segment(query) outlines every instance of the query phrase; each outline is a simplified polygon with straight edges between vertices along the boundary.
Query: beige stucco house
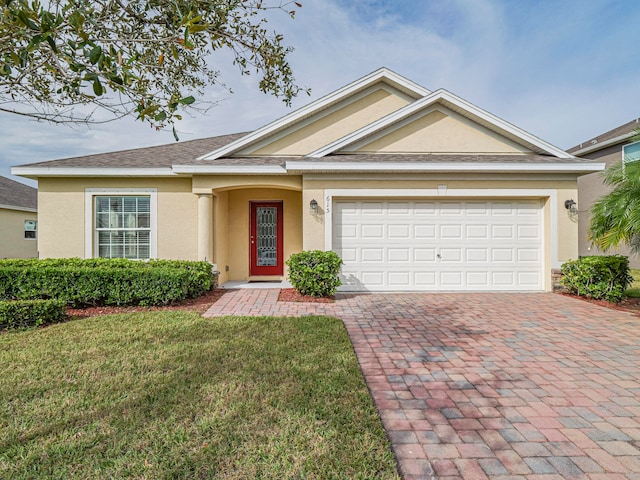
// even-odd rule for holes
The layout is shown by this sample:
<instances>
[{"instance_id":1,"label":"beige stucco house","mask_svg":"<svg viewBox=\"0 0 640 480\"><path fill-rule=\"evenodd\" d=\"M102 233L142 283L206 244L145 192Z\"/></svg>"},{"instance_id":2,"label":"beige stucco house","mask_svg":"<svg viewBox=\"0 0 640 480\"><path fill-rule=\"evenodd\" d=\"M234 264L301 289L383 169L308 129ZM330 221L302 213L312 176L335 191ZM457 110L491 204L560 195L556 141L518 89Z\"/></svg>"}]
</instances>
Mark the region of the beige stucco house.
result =
<instances>
[{"instance_id":1,"label":"beige stucco house","mask_svg":"<svg viewBox=\"0 0 640 480\"><path fill-rule=\"evenodd\" d=\"M588 255L617 254L628 256L631 268L640 268L640 258L631 254L629 248L622 247L605 253L592 244L587 235L590 222L590 210L595 201L609 192L611 187L603 185L602 171L581 176L578 180L579 199L578 212L579 234L579 255ZM640 125L640 119L636 119L622 125L586 141L569 149L569 153L582 158L605 163L606 167L622 161L623 155L623 146L630 144Z\"/></svg>"},{"instance_id":2,"label":"beige stucco house","mask_svg":"<svg viewBox=\"0 0 640 480\"><path fill-rule=\"evenodd\" d=\"M578 225L565 208L565 200L577 198L578 176L603 169L603 164L583 161L447 91L431 91L383 67L255 131L147 148L52 161L15 167L12 173L39 180L40 254L44 257L125 256L135 258L207 259L216 264L222 280L257 280L286 278L285 261L291 253L312 249L334 250L343 258L344 290L390 291L433 290L551 290L551 271L578 254Z\"/></svg>"},{"instance_id":3,"label":"beige stucco house","mask_svg":"<svg viewBox=\"0 0 640 480\"><path fill-rule=\"evenodd\" d=\"M9 258L34 258L38 256L37 239L37 189L4 177L0 177L0 259Z\"/></svg>"}]
</instances>

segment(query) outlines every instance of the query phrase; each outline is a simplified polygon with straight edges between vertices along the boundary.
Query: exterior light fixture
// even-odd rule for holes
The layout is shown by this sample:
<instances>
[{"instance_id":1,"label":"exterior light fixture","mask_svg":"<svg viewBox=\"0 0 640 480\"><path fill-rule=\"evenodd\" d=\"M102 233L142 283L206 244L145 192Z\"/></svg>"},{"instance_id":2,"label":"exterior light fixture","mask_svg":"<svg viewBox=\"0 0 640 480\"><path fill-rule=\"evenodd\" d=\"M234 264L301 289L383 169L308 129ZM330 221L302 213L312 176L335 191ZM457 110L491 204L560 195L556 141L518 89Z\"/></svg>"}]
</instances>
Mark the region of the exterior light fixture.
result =
<instances>
[{"instance_id":1,"label":"exterior light fixture","mask_svg":"<svg viewBox=\"0 0 640 480\"><path fill-rule=\"evenodd\" d=\"M317 216L319 207L318 202L314 199L313 198L310 202L310 213Z\"/></svg>"},{"instance_id":2,"label":"exterior light fixture","mask_svg":"<svg viewBox=\"0 0 640 480\"><path fill-rule=\"evenodd\" d=\"M564 201L564 205L567 210L572 214L576 214L577 212L577 206L576 202L572 199L571 199Z\"/></svg>"}]
</instances>

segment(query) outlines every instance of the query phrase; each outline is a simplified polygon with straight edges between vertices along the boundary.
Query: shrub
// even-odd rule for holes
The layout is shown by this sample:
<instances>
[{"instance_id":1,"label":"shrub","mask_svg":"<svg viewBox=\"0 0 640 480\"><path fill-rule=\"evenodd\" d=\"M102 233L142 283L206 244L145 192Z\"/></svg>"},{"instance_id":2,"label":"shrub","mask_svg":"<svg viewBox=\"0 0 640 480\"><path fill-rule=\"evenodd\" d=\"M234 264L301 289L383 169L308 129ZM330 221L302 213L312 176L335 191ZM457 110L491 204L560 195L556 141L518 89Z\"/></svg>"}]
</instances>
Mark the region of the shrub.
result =
<instances>
[{"instance_id":1,"label":"shrub","mask_svg":"<svg viewBox=\"0 0 640 480\"><path fill-rule=\"evenodd\" d=\"M66 317L65 310L65 302L60 300L17 300L15 301L0 301L0 330L7 330L20 329L54 323L61 321Z\"/></svg>"},{"instance_id":2,"label":"shrub","mask_svg":"<svg viewBox=\"0 0 640 480\"><path fill-rule=\"evenodd\" d=\"M616 255L612 256L586 256L562 264L561 272L563 276L561 282L571 294L597 299L602 299L612 302L618 302L622 299L624 292L633 279L630 275L628 257Z\"/></svg>"},{"instance_id":3,"label":"shrub","mask_svg":"<svg viewBox=\"0 0 640 480\"><path fill-rule=\"evenodd\" d=\"M337 287L341 285L339 276L340 268L343 262L335 252L315 250L313 251L304 251L290 256L286 263L289 268L289 279L296 290L303 295L308 295L318 297L330 297L335 295Z\"/></svg>"},{"instance_id":4,"label":"shrub","mask_svg":"<svg viewBox=\"0 0 640 480\"><path fill-rule=\"evenodd\" d=\"M23 299L59 299L74 307L89 305L166 305L183 299L196 297L211 289L215 282L212 265L207 262L196 262L165 260L157 260L142 262L123 259L63 259L0 261L0 300Z\"/></svg>"}]
</instances>

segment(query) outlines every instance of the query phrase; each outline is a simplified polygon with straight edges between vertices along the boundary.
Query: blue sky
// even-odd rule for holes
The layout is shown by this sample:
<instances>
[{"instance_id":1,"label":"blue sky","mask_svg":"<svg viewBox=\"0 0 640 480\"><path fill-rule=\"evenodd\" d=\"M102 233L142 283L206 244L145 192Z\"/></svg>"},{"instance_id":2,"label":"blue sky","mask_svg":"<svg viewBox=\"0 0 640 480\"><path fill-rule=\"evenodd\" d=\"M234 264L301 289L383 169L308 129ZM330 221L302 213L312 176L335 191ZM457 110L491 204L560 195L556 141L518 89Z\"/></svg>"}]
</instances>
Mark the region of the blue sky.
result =
<instances>
[{"instance_id":1,"label":"blue sky","mask_svg":"<svg viewBox=\"0 0 640 480\"><path fill-rule=\"evenodd\" d=\"M547 0L302 0L303 6L292 21L286 14L272 12L270 27L284 34L286 43L296 48L290 59L298 83L312 89L311 97L303 95L293 103L296 108L384 65L430 89L444 88L557 146L565 149L640 116L640 63L636 54L640 41L640 3L633 0ZM8 176L12 165L173 142L170 132L157 132L131 119L90 127L55 126L0 113L0 175ZM234 94L216 86L209 88L205 100L221 102L207 114L187 117L178 125L181 139L186 140L255 129L289 112L281 102L258 92L255 76L241 77L224 52L213 57Z\"/></svg>"}]
</instances>

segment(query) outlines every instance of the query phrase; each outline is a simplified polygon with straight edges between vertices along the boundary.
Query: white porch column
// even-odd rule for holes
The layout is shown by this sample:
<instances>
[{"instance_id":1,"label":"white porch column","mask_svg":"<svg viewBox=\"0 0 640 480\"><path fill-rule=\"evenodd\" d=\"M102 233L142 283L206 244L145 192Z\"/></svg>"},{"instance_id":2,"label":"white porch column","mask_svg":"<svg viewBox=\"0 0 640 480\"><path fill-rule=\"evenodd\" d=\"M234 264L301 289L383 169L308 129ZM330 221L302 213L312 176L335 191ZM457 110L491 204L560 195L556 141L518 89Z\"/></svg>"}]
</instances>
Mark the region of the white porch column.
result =
<instances>
[{"instance_id":1,"label":"white porch column","mask_svg":"<svg viewBox=\"0 0 640 480\"><path fill-rule=\"evenodd\" d=\"M212 194L208 193L204 194L198 193L198 260L206 260L212 263L213 257L212 226L213 222L212 215Z\"/></svg>"}]
</instances>

